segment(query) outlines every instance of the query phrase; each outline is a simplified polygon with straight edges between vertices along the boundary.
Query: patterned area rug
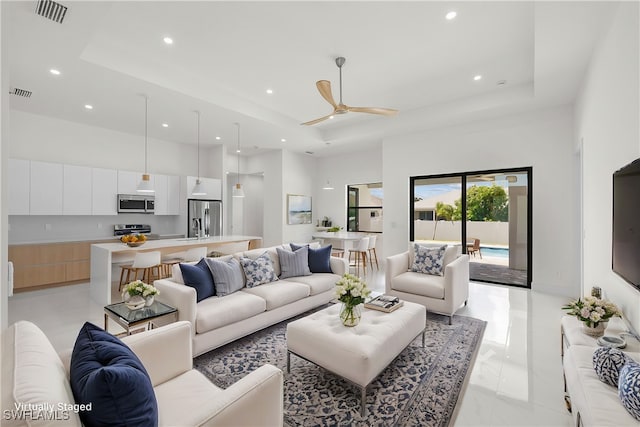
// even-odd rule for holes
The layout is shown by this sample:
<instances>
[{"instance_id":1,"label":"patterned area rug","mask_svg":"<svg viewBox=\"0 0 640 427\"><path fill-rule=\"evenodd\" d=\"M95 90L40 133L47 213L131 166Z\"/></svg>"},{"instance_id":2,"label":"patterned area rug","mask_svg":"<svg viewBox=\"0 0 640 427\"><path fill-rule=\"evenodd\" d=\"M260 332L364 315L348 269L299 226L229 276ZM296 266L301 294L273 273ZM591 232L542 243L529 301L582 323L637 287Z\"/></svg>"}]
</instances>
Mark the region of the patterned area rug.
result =
<instances>
[{"instance_id":1,"label":"patterned area rug","mask_svg":"<svg viewBox=\"0 0 640 427\"><path fill-rule=\"evenodd\" d=\"M367 412L364 418L360 416L359 390L345 380L293 355L291 357L291 373L286 375L286 323L307 314L282 322L193 359L194 366L219 387L226 388L250 372L267 362L285 371L284 388L284 412L285 426L448 426L455 414L459 396L466 384L465 379L474 360L487 322L470 317L454 316L453 325L448 325L448 317L428 314L425 349L421 345L421 336L414 340L382 373L369 387L367 393Z\"/></svg>"}]
</instances>

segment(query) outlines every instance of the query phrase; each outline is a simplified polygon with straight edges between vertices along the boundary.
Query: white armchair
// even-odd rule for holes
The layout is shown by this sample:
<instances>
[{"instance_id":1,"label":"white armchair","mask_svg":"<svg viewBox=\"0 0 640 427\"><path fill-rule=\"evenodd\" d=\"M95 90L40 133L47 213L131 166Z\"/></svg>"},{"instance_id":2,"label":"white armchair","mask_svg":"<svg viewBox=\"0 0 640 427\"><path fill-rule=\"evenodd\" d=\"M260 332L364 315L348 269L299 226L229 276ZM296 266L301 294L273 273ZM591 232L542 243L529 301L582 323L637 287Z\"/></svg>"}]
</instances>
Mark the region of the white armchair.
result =
<instances>
[{"instance_id":1,"label":"white armchair","mask_svg":"<svg viewBox=\"0 0 640 427\"><path fill-rule=\"evenodd\" d=\"M123 338L125 342L139 358L150 376L158 405L159 426L281 426L283 422L283 372L272 365L263 365L226 389L218 388L199 372L192 368L191 334L189 322L181 321L159 328ZM31 322L19 321L2 332L2 369L8 376L3 376L2 410L15 409L14 402L39 404L46 402L74 404L68 373L71 351L57 354L42 331ZM81 425L77 414L72 412L64 425ZM18 425L28 425L23 419Z\"/></svg>"},{"instance_id":2,"label":"white armchair","mask_svg":"<svg viewBox=\"0 0 640 427\"><path fill-rule=\"evenodd\" d=\"M450 246L445 251L443 262L444 276L438 276L409 271L414 260L410 251L388 257L385 269L385 293L412 302L424 305L428 311L448 315L450 325L454 313L463 305L467 304L469 292L469 255L458 255L458 247Z\"/></svg>"}]
</instances>

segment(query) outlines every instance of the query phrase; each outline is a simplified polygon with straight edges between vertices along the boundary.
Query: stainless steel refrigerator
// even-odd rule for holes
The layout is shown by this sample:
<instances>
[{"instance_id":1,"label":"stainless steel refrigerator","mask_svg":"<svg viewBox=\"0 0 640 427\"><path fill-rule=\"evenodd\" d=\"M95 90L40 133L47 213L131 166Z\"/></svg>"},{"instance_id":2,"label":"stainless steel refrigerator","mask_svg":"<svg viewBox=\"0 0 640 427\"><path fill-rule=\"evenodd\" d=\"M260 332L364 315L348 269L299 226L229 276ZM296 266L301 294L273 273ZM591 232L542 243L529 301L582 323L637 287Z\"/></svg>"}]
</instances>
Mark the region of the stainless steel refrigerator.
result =
<instances>
[{"instance_id":1,"label":"stainless steel refrigerator","mask_svg":"<svg viewBox=\"0 0 640 427\"><path fill-rule=\"evenodd\" d=\"M188 204L187 208L188 214L187 223L188 237L201 237L220 236L222 233L222 202L209 200L188 199Z\"/></svg>"}]
</instances>

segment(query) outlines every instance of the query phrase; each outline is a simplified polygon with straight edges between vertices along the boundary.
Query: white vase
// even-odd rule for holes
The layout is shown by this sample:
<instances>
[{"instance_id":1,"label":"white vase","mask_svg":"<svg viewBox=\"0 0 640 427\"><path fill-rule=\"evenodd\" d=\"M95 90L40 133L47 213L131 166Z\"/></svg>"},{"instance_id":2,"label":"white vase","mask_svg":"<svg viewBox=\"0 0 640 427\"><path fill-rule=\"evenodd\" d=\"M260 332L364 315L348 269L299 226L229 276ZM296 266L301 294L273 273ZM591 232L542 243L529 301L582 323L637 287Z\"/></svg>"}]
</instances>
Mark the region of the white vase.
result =
<instances>
[{"instance_id":1,"label":"white vase","mask_svg":"<svg viewBox=\"0 0 640 427\"><path fill-rule=\"evenodd\" d=\"M151 306L154 302L154 295L150 295L146 297L145 296L146 303L145 301L145 306Z\"/></svg>"},{"instance_id":2,"label":"white vase","mask_svg":"<svg viewBox=\"0 0 640 427\"><path fill-rule=\"evenodd\" d=\"M584 334L594 337L599 337L603 335L604 335L604 331L607 325L607 322L600 322L595 326L588 326L586 322L583 322L582 326Z\"/></svg>"}]
</instances>

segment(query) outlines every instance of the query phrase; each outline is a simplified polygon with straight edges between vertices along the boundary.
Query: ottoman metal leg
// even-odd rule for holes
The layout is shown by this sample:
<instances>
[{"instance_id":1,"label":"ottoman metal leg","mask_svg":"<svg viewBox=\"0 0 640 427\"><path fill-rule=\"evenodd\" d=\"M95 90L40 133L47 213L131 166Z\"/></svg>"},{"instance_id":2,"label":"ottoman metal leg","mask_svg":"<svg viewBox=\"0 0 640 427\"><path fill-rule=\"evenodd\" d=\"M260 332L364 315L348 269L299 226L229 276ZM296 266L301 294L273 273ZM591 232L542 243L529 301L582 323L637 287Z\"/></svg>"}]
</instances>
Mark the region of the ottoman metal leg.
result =
<instances>
[{"instance_id":1,"label":"ottoman metal leg","mask_svg":"<svg viewBox=\"0 0 640 427\"><path fill-rule=\"evenodd\" d=\"M361 405L360 414L363 418L365 416L366 412L366 387L361 387Z\"/></svg>"},{"instance_id":2,"label":"ottoman metal leg","mask_svg":"<svg viewBox=\"0 0 640 427\"><path fill-rule=\"evenodd\" d=\"M290 361L291 355L290 351L287 351L287 373L290 373Z\"/></svg>"},{"instance_id":3,"label":"ottoman metal leg","mask_svg":"<svg viewBox=\"0 0 640 427\"><path fill-rule=\"evenodd\" d=\"M422 346L424 349L425 345L425 339L426 327L422 332Z\"/></svg>"}]
</instances>

